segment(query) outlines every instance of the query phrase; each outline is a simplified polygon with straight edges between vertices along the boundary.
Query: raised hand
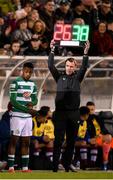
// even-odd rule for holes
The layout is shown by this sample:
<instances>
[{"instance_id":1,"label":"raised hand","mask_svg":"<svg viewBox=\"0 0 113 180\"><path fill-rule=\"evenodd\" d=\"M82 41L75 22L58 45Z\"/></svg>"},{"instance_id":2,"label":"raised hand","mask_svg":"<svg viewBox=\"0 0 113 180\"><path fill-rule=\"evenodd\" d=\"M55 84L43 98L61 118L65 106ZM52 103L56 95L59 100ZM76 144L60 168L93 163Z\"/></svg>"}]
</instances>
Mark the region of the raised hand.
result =
<instances>
[{"instance_id":1,"label":"raised hand","mask_svg":"<svg viewBox=\"0 0 113 180\"><path fill-rule=\"evenodd\" d=\"M84 54L88 54L89 48L90 48L90 44L89 40L85 43Z\"/></svg>"},{"instance_id":2,"label":"raised hand","mask_svg":"<svg viewBox=\"0 0 113 180\"><path fill-rule=\"evenodd\" d=\"M54 39L52 39L50 45L51 51L54 51L55 47L55 43Z\"/></svg>"}]
</instances>

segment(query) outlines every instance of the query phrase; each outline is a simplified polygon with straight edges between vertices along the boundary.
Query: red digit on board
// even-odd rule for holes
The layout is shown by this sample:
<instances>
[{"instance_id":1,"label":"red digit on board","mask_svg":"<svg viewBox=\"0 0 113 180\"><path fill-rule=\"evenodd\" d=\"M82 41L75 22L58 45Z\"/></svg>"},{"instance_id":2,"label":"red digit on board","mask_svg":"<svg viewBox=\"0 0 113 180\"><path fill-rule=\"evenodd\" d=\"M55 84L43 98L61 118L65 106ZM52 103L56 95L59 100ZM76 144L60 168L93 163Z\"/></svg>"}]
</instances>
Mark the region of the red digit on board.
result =
<instances>
[{"instance_id":1,"label":"red digit on board","mask_svg":"<svg viewBox=\"0 0 113 180\"><path fill-rule=\"evenodd\" d=\"M70 24L66 24L65 26L64 24L63 37L62 35L62 40L67 41L71 40L71 33L72 29L71 31L71 25Z\"/></svg>"},{"instance_id":2,"label":"red digit on board","mask_svg":"<svg viewBox=\"0 0 113 180\"><path fill-rule=\"evenodd\" d=\"M62 38L64 26L63 24L57 24L56 23L55 28L53 39L57 41L63 40L62 39Z\"/></svg>"}]
</instances>

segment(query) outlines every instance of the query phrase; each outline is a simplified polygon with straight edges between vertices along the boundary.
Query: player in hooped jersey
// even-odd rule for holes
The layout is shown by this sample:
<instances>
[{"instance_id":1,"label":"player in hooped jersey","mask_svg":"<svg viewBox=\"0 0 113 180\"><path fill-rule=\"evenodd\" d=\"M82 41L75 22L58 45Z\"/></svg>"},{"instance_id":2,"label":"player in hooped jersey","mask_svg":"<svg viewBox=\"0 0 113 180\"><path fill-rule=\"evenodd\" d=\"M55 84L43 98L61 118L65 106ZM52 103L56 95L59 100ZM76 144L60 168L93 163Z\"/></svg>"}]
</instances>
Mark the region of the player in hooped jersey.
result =
<instances>
[{"instance_id":1,"label":"player in hooped jersey","mask_svg":"<svg viewBox=\"0 0 113 180\"><path fill-rule=\"evenodd\" d=\"M17 142L20 137L21 145L21 154L22 162L21 160L22 166L22 172L30 172L29 168L28 170L29 156L29 149L30 137L32 134L32 116L36 115L37 111L33 109L33 105L34 107L37 103L37 88L34 82L30 80L31 76L33 72L33 64L29 62L28 62L23 65L22 75L16 78L10 85L10 101L12 105L12 117L10 120L11 134L11 138L8 151L8 162L9 172L14 172L14 168L15 152Z\"/></svg>"}]
</instances>

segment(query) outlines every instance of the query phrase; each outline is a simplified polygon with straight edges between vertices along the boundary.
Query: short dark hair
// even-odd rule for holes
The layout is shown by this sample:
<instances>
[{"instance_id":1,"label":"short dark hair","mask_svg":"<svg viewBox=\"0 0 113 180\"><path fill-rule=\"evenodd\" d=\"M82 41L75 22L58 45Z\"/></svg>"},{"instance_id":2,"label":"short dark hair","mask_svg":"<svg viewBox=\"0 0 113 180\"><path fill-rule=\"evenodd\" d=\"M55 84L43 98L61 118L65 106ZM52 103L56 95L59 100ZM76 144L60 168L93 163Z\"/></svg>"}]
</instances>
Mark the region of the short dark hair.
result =
<instances>
[{"instance_id":1,"label":"short dark hair","mask_svg":"<svg viewBox=\"0 0 113 180\"><path fill-rule=\"evenodd\" d=\"M17 22L17 26L19 29L20 25L21 24L26 22L27 24L27 19L25 18L21 18L23 19L19 19Z\"/></svg>"},{"instance_id":2,"label":"short dark hair","mask_svg":"<svg viewBox=\"0 0 113 180\"><path fill-rule=\"evenodd\" d=\"M49 2L54 2L54 0L45 0L44 6L45 5Z\"/></svg>"},{"instance_id":3,"label":"short dark hair","mask_svg":"<svg viewBox=\"0 0 113 180\"><path fill-rule=\"evenodd\" d=\"M14 43L17 43L21 45L20 43L21 42L17 40L13 40L11 43L11 47Z\"/></svg>"},{"instance_id":4,"label":"short dark hair","mask_svg":"<svg viewBox=\"0 0 113 180\"><path fill-rule=\"evenodd\" d=\"M67 61L72 62L76 63L74 64L77 65L77 61L73 58L68 58L67 60L66 58L65 65Z\"/></svg>"},{"instance_id":5,"label":"short dark hair","mask_svg":"<svg viewBox=\"0 0 113 180\"><path fill-rule=\"evenodd\" d=\"M34 69L34 67L32 63L30 62L26 62L25 64L24 62L23 68L27 67L33 69Z\"/></svg>"},{"instance_id":6,"label":"short dark hair","mask_svg":"<svg viewBox=\"0 0 113 180\"><path fill-rule=\"evenodd\" d=\"M50 108L49 106L42 106L38 112L39 114L40 115L44 117L47 116L48 112L49 112Z\"/></svg>"},{"instance_id":7,"label":"short dark hair","mask_svg":"<svg viewBox=\"0 0 113 180\"><path fill-rule=\"evenodd\" d=\"M91 101L88 101L86 104L86 106L95 106L95 103Z\"/></svg>"},{"instance_id":8,"label":"short dark hair","mask_svg":"<svg viewBox=\"0 0 113 180\"><path fill-rule=\"evenodd\" d=\"M88 109L86 106L81 106L79 110L80 110L80 115L85 115L90 113L89 107Z\"/></svg>"}]
</instances>

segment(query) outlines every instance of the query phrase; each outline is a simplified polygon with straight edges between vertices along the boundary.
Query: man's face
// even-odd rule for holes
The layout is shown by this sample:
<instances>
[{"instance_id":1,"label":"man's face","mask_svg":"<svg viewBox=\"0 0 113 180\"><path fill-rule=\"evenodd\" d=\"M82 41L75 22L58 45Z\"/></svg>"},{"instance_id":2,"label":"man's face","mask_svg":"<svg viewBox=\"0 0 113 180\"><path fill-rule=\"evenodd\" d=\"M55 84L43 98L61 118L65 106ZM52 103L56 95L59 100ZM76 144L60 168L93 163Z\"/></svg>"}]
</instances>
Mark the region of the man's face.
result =
<instances>
[{"instance_id":1,"label":"man's face","mask_svg":"<svg viewBox=\"0 0 113 180\"><path fill-rule=\"evenodd\" d=\"M84 115L84 120L87 121L89 116L89 114L85 114L87 115Z\"/></svg>"},{"instance_id":2,"label":"man's face","mask_svg":"<svg viewBox=\"0 0 113 180\"><path fill-rule=\"evenodd\" d=\"M49 2L44 6L46 11L50 12L54 12L55 8L55 4L54 1L50 1L52 2Z\"/></svg>"},{"instance_id":3,"label":"man's face","mask_svg":"<svg viewBox=\"0 0 113 180\"><path fill-rule=\"evenodd\" d=\"M31 41L31 44L34 50L35 48L36 50L40 48L39 47L41 43L41 41L39 40L35 41L37 40L33 41Z\"/></svg>"},{"instance_id":4,"label":"man's face","mask_svg":"<svg viewBox=\"0 0 113 180\"><path fill-rule=\"evenodd\" d=\"M77 66L76 62L72 61L74 62L67 61L65 65L66 74L68 75L72 75L70 74L74 73L75 69L76 71Z\"/></svg>"},{"instance_id":5,"label":"man's face","mask_svg":"<svg viewBox=\"0 0 113 180\"><path fill-rule=\"evenodd\" d=\"M4 25L4 20L1 16L0 18L0 24L1 26Z\"/></svg>"},{"instance_id":6,"label":"man's face","mask_svg":"<svg viewBox=\"0 0 113 180\"><path fill-rule=\"evenodd\" d=\"M106 24L104 23L100 23L98 29L99 33L103 34L104 33L106 32Z\"/></svg>"},{"instance_id":7,"label":"man's face","mask_svg":"<svg viewBox=\"0 0 113 180\"><path fill-rule=\"evenodd\" d=\"M111 4L109 3L102 3L101 8L102 12L105 14L109 13L111 10Z\"/></svg>"},{"instance_id":8,"label":"man's face","mask_svg":"<svg viewBox=\"0 0 113 180\"><path fill-rule=\"evenodd\" d=\"M90 106L86 106L89 108L90 112L90 114L95 114L95 106L93 105L88 105Z\"/></svg>"},{"instance_id":9,"label":"man's face","mask_svg":"<svg viewBox=\"0 0 113 180\"><path fill-rule=\"evenodd\" d=\"M23 71L22 76L25 80L29 80L33 72L33 69L31 68L26 67L22 69L24 70Z\"/></svg>"},{"instance_id":10,"label":"man's face","mask_svg":"<svg viewBox=\"0 0 113 180\"><path fill-rule=\"evenodd\" d=\"M86 115L82 115L80 116L81 120L86 121L88 120L89 114L84 114Z\"/></svg>"},{"instance_id":11,"label":"man's face","mask_svg":"<svg viewBox=\"0 0 113 180\"><path fill-rule=\"evenodd\" d=\"M38 122L42 123L42 124L46 122L47 118L47 116L42 117L44 116L39 116L38 121Z\"/></svg>"},{"instance_id":12,"label":"man's face","mask_svg":"<svg viewBox=\"0 0 113 180\"><path fill-rule=\"evenodd\" d=\"M49 109L47 116L47 118L51 118L52 117L52 113Z\"/></svg>"},{"instance_id":13,"label":"man's face","mask_svg":"<svg viewBox=\"0 0 113 180\"><path fill-rule=\"evenodd\" d=\"M68 4L62 4L60 7L61 11L65 13L67 13L70 8L70 5Z\"/></svg>"}]
</instances>

